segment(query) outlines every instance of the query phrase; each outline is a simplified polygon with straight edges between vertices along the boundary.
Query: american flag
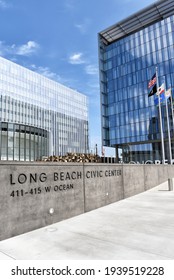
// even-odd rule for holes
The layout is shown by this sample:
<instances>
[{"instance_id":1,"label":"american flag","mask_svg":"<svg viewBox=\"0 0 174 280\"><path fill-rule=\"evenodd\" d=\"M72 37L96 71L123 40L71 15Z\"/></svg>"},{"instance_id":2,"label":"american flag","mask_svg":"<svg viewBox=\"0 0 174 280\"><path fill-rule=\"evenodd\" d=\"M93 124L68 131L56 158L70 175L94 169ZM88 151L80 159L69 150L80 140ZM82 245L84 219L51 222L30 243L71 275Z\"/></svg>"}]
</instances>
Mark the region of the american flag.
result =
<instances>
[{"instance_id":1,"label":"american flag","mask_svg":"<svg viewBox=\"0 0 174 280\"><path fill-rule=\"evenodd\" d=\"M156 82L156 72L151 79L148 84L148 88L151 88Z\"/></svg>"}]
</instances>

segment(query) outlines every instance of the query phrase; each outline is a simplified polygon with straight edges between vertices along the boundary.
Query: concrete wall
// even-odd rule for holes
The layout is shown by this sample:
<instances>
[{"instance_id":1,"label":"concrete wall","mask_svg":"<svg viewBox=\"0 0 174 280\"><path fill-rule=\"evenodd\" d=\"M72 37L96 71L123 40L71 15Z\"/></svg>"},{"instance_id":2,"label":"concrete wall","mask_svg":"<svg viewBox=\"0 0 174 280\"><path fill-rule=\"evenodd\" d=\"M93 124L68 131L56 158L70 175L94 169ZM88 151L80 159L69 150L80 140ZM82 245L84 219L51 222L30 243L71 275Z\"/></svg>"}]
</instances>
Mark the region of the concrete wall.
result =
<instances>
[{"instance_id":1,"label":"concrete wall","mask_svg":"<svg viewBox=\"0 0 174 280\"><path fill-rule=\"evenodd\" d=\"M124 198L123 190L123 167L122 165L110 164L85 164L84 166L84 170L85 202L85 212L98 208L117 201Z\"/></svg>"},{"instance_id":2,"label":"concrete wall","mask_svg":"<svg viewBox=\"0 0 174 280\"><path fill-rule=\"evenodd\" d=\"M174 177L174 166L164 165L132 165L110 164L82 164L68 163L64 164L56 163L28 163L0 162L0 240L5 239L23 233L54 223L92 210L134 195L156 186L170 178Z\"/></svg>"}]
</instances>

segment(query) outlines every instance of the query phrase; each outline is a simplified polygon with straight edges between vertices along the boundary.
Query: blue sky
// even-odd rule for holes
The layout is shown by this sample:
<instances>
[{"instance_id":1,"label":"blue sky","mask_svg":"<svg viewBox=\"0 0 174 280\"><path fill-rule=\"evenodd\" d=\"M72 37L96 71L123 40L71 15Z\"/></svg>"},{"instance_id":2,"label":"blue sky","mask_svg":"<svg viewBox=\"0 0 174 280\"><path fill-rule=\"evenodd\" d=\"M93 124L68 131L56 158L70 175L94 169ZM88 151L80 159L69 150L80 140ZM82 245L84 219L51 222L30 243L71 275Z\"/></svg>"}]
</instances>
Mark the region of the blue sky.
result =
<instances>
[{"instance_id":1,"label":"blue sky","mask_svg":"<svg viewBox=\"0 0 174 280\"><path fill-rule=\"evenodd\" d=\"M98 73L98 50L97 33L156 1L153 0L77 0L0 0L0 55L32 70L44 75L78 91L85 94L89 97L90 146L93 150L96 143L100 154L101 147L100 114L99 80ZM108 150L108 154L115 154Z\"/></svg>"}]
</instances>

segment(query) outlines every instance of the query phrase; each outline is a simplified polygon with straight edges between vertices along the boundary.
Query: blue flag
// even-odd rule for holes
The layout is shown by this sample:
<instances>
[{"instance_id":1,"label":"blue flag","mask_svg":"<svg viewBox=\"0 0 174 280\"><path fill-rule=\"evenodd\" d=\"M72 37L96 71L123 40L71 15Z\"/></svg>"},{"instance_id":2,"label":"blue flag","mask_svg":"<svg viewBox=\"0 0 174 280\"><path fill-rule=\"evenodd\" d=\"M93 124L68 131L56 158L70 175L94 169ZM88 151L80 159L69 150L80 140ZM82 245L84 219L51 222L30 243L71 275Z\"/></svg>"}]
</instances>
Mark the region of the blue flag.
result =
<instances>
[{"instance_id":1,"label":"blue flag","mask_svg":"<svg viewBox=\"0 0 174 280\"><path fill-rule=\"evenodd\" d=\"M164 100L165 102L165 96L164 92L160 94L160 102L161 104ZM155 105L158 105L159 103L159 99L157 95L154 100Z\"/></svg>"}]
</instances>

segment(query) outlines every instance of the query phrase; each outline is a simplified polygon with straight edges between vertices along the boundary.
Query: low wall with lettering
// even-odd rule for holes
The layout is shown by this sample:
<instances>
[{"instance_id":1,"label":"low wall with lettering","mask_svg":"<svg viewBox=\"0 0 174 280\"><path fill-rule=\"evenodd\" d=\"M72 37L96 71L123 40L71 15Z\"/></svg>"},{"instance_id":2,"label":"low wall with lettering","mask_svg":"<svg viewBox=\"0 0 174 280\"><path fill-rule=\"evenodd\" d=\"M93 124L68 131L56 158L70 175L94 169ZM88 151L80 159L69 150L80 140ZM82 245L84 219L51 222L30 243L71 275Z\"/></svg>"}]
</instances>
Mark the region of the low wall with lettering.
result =
<instances>
[{"instance_id":1,"label":"low wall with lettering","mask_svg":"<svg viewBox=\"0 0 174 280\"><path fill-rule=\"evenodd\" d=\"M85 212L98 208L117 201L123 199L124 195L123 190L123 177L122 175L123 171L123 167L122 165L110 164L85 164L84 167L84 175L85 197Z\"/></svg>"},{"instance_id":2,"label":"low wall with lettering","mask_svg":"<svg viewBox=\"0 0 174 280\"><path fill-rule=\"evenodd\" d=\"M174 166L166 165L133 165L111 164L93 164L87 163L83 164L69 163L38 163L0 162L0 240L4 239L36 229L95 209L142 192L156 186L170 178L174 177Z\"/></svg>"}]
</instances>

